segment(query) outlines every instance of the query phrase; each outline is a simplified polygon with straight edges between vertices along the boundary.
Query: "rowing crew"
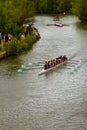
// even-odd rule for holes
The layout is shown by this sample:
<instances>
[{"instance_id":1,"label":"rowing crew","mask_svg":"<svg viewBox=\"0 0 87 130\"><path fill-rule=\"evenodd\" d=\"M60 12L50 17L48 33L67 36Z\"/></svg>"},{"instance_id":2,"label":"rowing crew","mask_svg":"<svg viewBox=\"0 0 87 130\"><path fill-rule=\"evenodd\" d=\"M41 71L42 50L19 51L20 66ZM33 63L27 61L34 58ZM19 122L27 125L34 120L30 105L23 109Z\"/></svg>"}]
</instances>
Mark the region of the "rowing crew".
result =
<instances>
[{"instance_id":1,"label":"rowing crew","mask_svg":"<svg viewBox=\"0 0 87 130\"><path fill-rule=\"evenodd\" d=\"M61 56L57 58L50 61L46 61L44 67L45 71L46 70L59 64L67 60L67 57L65 56Z\"/></svg>"}]
</instances>

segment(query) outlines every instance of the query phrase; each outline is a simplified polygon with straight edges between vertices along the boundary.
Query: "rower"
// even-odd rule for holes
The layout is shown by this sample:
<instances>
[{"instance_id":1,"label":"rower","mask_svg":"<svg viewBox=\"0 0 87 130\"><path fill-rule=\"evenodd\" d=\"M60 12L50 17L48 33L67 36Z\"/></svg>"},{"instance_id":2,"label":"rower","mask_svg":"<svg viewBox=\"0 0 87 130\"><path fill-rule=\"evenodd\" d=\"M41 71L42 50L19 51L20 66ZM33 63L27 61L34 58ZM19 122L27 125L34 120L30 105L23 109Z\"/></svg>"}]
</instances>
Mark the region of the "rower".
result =
<instances>
[{"instance_id":1,"label":"rower","mask_svg":"<svg viewBox=\"0 0 87 130\"><path fill-rule=\"evenodd\" d=\"M51 60L50 67L53 67L53 60Z\"/></svg>"},{"instance_id":2,"label":"rower","mask_svg":"<svg viewBox=\"0 0 87 130\"><path fill-rule=\"evenodd\" d=\"M60 63L62 63L62 58L64 57L60 56L59 59L60 59Z\"/></svg>"},{"instance_id":3,"label":"rower","mask_svg":"<svg viewBox=\"0 0 87 130\"><path fill-rule=\"evenodd\" d=\"M54 58L53 60L53 66L57 65L56 64L56 60Z\"/></svg>"},{"instance_id":4,"label":"rower","mask_svg":"<svg viewBox=\"0 0 87 130\"><path fill-rule=\"evenodd\" d=\"M47 69L51 68L50 67L50 61L47 62L48 68Z\"/></svg>"},{"instance_id":5,"label":"rower","mask_svg":"<svg viewBox=\"0 0 87 130\"><path fill-rule=\"evenodd\" d=\"M63 57L64 61L68 59L67 58L65 55Z\"/></svg>"},{"instance_id":6,"label":"rower","mask_svg":"<svg viewBox=\"0 0 87 130\"><path fill-rule=\"evenodd\" d=\"M48 68L48 64L46 60L44 67L45 70L49 69Z\"/></svg>"},{"instance_id":7,"label":"rower","mask_svg":"<svg viewBox=\"0 0 87 130\"><path fill-rule=\"evenodd\" d=\"M56 65L59 64L59 58L56 58Z\"/></svg>"}]
</instances>

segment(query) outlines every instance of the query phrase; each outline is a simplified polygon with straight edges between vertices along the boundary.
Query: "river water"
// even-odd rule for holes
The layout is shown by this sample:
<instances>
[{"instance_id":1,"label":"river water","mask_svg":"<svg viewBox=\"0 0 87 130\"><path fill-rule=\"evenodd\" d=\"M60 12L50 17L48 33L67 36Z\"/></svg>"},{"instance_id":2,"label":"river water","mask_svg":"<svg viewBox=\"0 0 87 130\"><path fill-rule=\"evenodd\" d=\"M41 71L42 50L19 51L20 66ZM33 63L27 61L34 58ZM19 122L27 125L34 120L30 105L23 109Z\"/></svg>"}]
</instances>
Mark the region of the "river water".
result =
<instances>
[{"instance_id":1,"label":"river water","mask_svg":"<svg viewBox=\"0 0 87 130\"><path fill-rule=\"evenodd\" d=\"M87 51L87 30L85 27L81 26L78 20L75 16L69 16L61 17L59 22L67 25L62 27L50 26L45 25L51 23L51 24L56 23L51 16L37 16L34 24L38 29L42 38L36 43L34 45L30 51L26 53L16 57L11 57L0 61L0 130L87 130L87 55L86 57ZM61 55L66 55L69 57L73 56L73 60L79 61L81 58L82 63L79 69L73 73L70 73L70 69L66 66L65 68L56 69L44 75L38 76L39 71L41 70L41 66L37 66L37 68L32 69L25 71L22 73L17 72L18 68L23 64L27 65L32 62L44 61L55 58ZM75 62L71 61L73 63Z\"/></svg>"}]
</instances>

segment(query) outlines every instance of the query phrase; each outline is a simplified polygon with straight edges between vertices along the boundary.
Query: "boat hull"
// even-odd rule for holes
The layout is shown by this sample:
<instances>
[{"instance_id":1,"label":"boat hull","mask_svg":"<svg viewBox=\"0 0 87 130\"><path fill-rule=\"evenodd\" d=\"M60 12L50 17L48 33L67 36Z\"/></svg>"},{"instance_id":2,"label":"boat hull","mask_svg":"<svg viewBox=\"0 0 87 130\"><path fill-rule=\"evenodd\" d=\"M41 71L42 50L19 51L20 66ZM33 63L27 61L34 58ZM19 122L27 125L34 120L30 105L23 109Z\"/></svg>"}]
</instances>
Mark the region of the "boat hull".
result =
<instances>
[{"instance_id":1,"label":"boat hull","mask_svg":"<svg viewBox=\"0 0 87 130\"><path fill-rule=\"evenodd\" d=\"M62 27L63 27L63 24L59 23L58 23L56 24L55 25L55 26Z\"/></svg>"},{"instance_id":2,"label":"boat hull","mask_svg":"<svg viewBox=\"0 0 87 130\"><path fill-rule=\"evenodd\" d=\"M68 60L67 60L63 62L59 64L58 64L55 66L48 69L47 70L43 69L39 72L39 76L40 75L44 74L50 71L63 65L67 63Z\"/></svg>"}]
</instances>

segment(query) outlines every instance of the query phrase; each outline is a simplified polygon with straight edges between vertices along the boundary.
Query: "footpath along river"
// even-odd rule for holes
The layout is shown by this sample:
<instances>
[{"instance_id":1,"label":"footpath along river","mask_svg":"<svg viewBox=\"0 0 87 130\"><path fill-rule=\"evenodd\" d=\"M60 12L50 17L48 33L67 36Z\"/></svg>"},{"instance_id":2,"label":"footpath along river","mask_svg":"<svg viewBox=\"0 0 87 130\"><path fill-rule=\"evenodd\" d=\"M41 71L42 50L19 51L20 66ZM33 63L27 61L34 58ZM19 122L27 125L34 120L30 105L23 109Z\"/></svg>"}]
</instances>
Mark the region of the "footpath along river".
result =
<instances>
[{"instance_id":1,"label":"footpath along river","mask_svg":"<svg viewBox=\"0 0 87 130\"><path fill-rule=\"evenodd\" d=\"M68 25L62 27L50 26L46 26L46 24L52 24L57 22L53 21L53 17L49 16L37 16L34 24L38 29L42 38L36 43L34 45L30 51L25 54L15 57L11 57L0 61L0 130L87 130L87 30L81 26L79 26L79 20L74 16L69 16L61 17L59 22ZM76 71L74 73L70 73L71 70L62 68L52 71L45 75L38 76L38 74L41 69L41 66L37 69L32 69L25 71L22 73L17 72L18 68L23 64L27 65L28 63L32 62L43 61L55 58L61 55L66 55L70 57L74 55L74 60L78 60L82 59L82 64L80 68Z\"/></svg>"}]
</instances>

